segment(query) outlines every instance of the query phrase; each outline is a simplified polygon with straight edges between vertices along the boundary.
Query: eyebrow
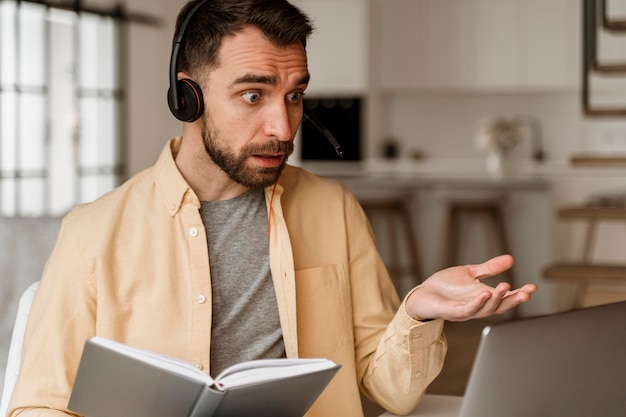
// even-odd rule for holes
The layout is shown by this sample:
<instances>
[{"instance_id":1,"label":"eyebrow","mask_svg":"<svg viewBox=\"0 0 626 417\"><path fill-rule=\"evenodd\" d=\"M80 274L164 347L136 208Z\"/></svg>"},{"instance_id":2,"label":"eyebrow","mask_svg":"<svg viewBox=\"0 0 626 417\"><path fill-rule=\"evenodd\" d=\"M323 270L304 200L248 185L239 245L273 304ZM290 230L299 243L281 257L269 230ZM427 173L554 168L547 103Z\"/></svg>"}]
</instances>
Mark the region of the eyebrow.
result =
<instances>
[{"instance_id":1,"label":"eyebrow","mask_svg":"<svg viewBox=\"0 0 626 417\"><path fill-rule=\"evenodd\" d=\"M233 85L254 83L255 84L266 84L271 85L276 83L276 77L272 76L267 76L251 74L246 74L234 80Z\"/></svg>"},{"instance_id":2,"label":"eyebrow","mask_svg":"<svg viewBox=\"0 0 626 417\"><path fill-rule=\"evenodd\" d=\"M236 79L235 79L232 85L243 84L263 84L272 85L276 84L277 80L276 76L269 76L250 74L246 74ZM299 81L298 79L297 85L308 84L310 80L310 74L306 73Z\"/></svg>"}]
</instances>

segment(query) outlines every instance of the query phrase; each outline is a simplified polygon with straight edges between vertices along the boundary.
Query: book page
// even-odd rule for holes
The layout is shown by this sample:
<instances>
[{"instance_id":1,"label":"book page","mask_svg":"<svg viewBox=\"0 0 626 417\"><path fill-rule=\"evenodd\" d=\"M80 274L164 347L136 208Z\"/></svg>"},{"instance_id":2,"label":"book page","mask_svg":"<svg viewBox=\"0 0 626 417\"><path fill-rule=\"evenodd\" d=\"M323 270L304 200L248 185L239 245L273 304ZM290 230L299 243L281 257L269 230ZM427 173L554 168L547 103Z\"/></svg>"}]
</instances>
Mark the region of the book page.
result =
<instances>
[{"instance_id":1,"label":"book page","mask_svg":"<svg viewBox=\"0 0 626 417\"><path fill-rule=\"evenodd\" d=\"M90 339L92 342L129 357L133 358L179 375L187 377L197 381L202 382L209 386L214 385L214 380L208 375L198 369L191 364L187 362L174 357L139 348L133 347L122 343L96 336Z\"/></svg>"},{"instance_id":2,"label":"book page","mask_svg":"<svg viewBox=\"0 0 626 417\"><path fill-rule=\"evenodd\" d=\"M191 379L222 390L232 387L306 374L325 369L330 369L337 365L333 362L325 358L269 359L252 360L233 365L223 371L214 379L187 362L174 357L135 347L101 337L96 336L91 339L92 343L102 346L108 349L178 375Z\"/></svg>"},{"instance_id":3,"label":"book page","mask_svg":"<svg viewBox=\"0 0 626 417\"><path fill-rule=\"evenodd\" d=\"M321 358L304 358L302 359L268 359L248 361L236 364L226 369L215 378L215 385L220 389L224 389L258 382L278 379L315 372L320 370L333 368L337 365L329 360Z\"/></svg>"}]
</instances>

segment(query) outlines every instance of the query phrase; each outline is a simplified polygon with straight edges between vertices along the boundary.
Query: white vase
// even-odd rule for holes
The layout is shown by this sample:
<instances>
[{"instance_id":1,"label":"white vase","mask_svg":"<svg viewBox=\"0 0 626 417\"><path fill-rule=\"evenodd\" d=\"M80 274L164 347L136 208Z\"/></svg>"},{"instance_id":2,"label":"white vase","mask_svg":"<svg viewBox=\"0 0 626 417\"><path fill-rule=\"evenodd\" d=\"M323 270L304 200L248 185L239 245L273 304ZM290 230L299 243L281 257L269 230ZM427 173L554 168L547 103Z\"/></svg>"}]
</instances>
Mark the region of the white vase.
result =
<instances>
[{"instance_id":1,"label":"white vase","mask_svg":"<svg viewBox=\"0 0 626 417\"><path fill-rule=\"evenodd\" d=\"M487 154L486 161L486 168L488 175L494 178L502 178L509 174L509 162L507 157L501 153L495 152L491 152Z\"/></svg>"}]
</instances>

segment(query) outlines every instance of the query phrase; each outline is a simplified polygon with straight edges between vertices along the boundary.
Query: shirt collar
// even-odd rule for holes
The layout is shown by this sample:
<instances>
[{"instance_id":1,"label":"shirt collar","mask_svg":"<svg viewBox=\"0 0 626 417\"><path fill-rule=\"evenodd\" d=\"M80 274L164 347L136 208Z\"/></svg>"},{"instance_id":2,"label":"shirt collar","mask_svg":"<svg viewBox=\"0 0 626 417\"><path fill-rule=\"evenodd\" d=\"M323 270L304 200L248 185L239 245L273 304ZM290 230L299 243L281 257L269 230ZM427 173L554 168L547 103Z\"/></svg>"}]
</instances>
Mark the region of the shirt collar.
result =
<instances>
[{"instance_id":1,"label":"shirt collar","mask_svg":"<svg viewBox=\"0 0 626 417\"><path fill-rule=\"evenodd\" d=\"M163 197L164 204L172 217L176 215L184 203L189 203L193 204L199 208L200 204L199 199L184 178L176 165L175 160L176 155L180 147L182 137L178 136L171 139L167 142L154 166L154 176L155 184L158 190Z\"/></svg>"}]
</instances>

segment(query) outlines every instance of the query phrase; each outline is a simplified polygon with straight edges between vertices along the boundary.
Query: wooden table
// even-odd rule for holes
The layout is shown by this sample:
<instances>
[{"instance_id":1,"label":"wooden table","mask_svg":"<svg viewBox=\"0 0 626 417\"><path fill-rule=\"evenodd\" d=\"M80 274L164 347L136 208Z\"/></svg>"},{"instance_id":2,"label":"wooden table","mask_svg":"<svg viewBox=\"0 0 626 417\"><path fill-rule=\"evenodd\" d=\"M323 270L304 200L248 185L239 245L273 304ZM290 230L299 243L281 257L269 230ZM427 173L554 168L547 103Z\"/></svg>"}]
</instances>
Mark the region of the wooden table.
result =
<instances>
[{"instance_id":1,"label":"wooden table","mask_svg":"<svg viewBox=\"0 0 626 417\"><path fill-rule=\"evenodd\" d=\"M411 417L458 417L460 412L461 405L463 397L459 396L433 395L424 395L422 400L418 405L408 416ZM381 415L380 417L395 417L396 415L388 412Z\"/></svg>"}]
</instances>

